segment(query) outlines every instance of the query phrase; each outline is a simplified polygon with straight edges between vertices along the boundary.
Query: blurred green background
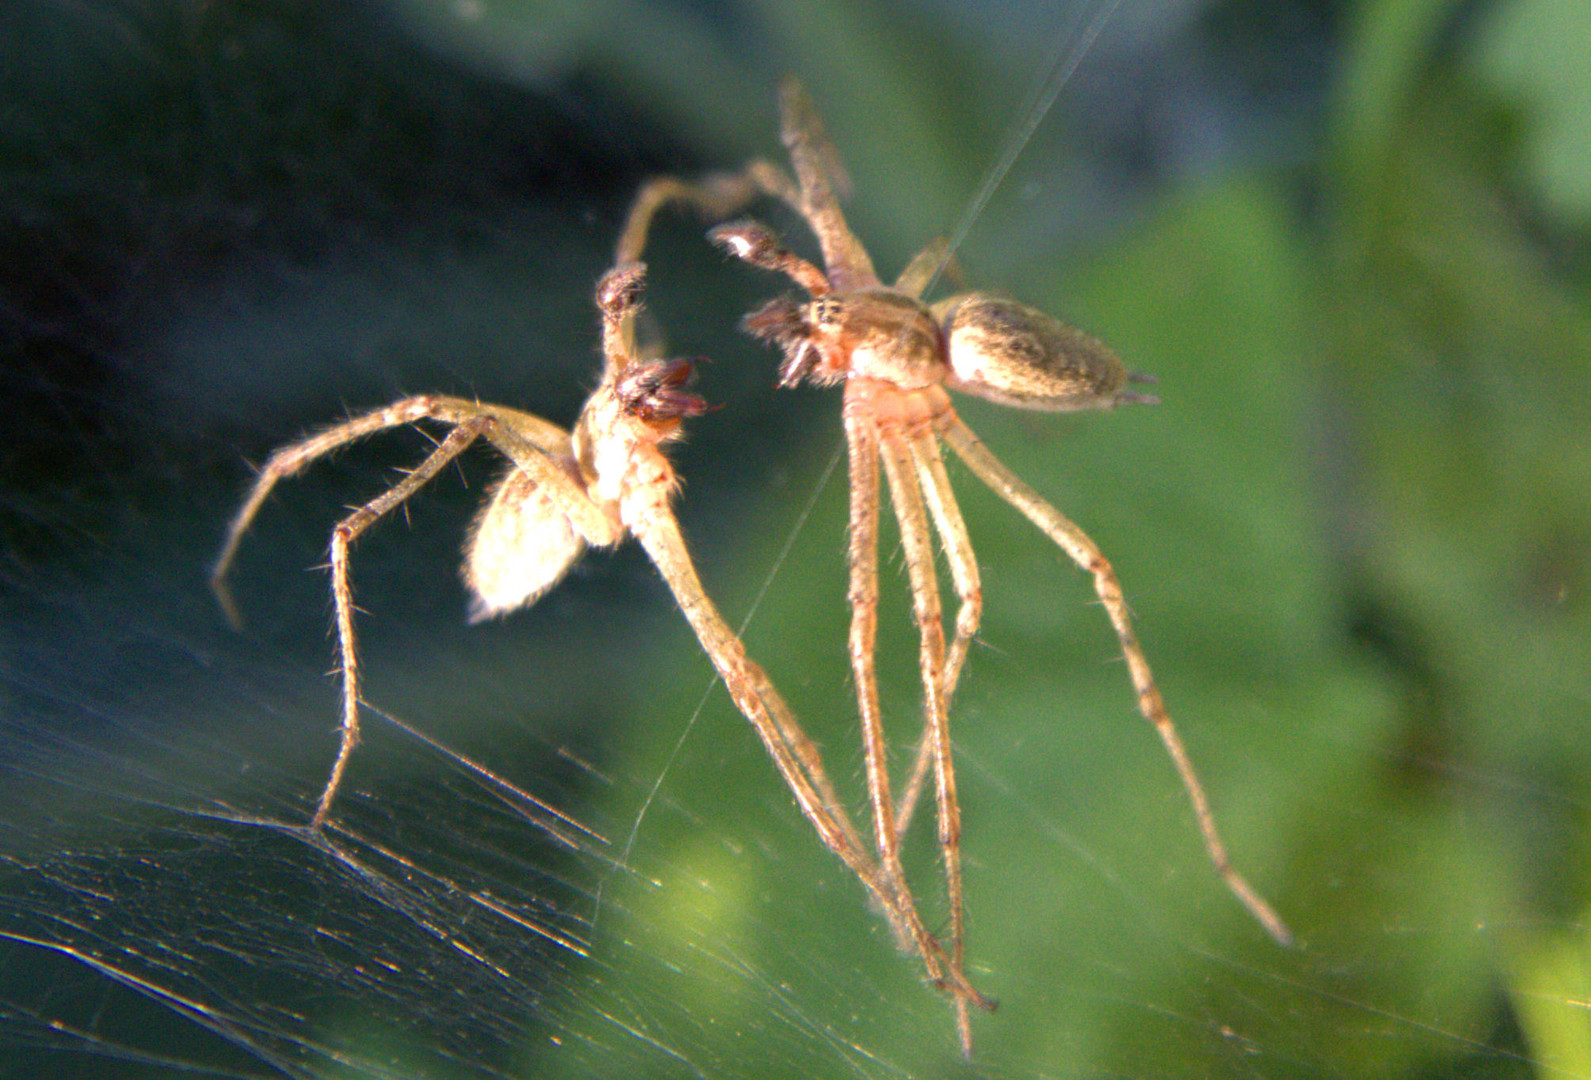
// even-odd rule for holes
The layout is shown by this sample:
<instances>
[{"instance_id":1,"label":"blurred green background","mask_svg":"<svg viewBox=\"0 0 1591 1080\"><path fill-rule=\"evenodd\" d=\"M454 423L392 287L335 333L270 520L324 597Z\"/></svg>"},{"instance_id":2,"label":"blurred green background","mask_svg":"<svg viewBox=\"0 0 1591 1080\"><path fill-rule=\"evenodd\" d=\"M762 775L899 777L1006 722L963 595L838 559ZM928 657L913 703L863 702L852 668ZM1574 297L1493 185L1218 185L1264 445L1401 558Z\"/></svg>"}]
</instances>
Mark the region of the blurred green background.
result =
<instances>
[{"instance_id":1,"label":"blurred green background","mask_svg":"<svg viewBox=\"0 0 1591 1080\"><path fill-rule=\"evenodd\" d=\"M0 471L0 1076L1055 1076L1590 1077L1591 727L1591 260L1591 16L1579 0L1045 4L856 3L80 3L21 0L0 15L10 54L0 77L0 375L8 420ZM226 629L203 583L228 516L269 450L345 414L425 389L479 396L571 422L597 370L591 292L639 180L778 156L774 87L787 71L807 82L856 182L847 213L885 275L959 222L1048 70L1101 14L1111 18L971 229L960 255L969 278L1083 325L1158 380L1159 407L1055 417L967 402L962 414L997 454L1090 532L1117 566L1148 654L1240 867L1289 920L1300 944L1280 950L1233 903L1208 865L1175 774L1136 709L1109 627L1084 578L1032 528L953 465L984 577L986 616L952 713L961 784L972 978L1002 1006L974 1023L974 1061L958 1059L951 1015L802 818L640 552L597 553L528 614L467 628L455 561L471 505L500 465L474 454L357 549L367 700L442 742L437 751L373 712L326 839L301 832L335 746L323 551L332 522L425 453L422 436L398 432L320 465L272 499L237 568L246 633ZM650 314L675 353L706 356L698 389L716 405L679 449L680 514L709 589L821 744L846 795L861 808L861 758L845 650L844 487L836 392L773 390L774 356L734 330L740 314L784 286L718 255L684 213L663 221L651 249ZM886 715L902 764L916 736L915 648L894 526L885 525L881 663ZM932 926L944 925L932 829L917 823L907 864ZM506 785L557 807L591 831L555 819ZM788 214L757 211L805 244Z\"/></svg>"}]
</instances>

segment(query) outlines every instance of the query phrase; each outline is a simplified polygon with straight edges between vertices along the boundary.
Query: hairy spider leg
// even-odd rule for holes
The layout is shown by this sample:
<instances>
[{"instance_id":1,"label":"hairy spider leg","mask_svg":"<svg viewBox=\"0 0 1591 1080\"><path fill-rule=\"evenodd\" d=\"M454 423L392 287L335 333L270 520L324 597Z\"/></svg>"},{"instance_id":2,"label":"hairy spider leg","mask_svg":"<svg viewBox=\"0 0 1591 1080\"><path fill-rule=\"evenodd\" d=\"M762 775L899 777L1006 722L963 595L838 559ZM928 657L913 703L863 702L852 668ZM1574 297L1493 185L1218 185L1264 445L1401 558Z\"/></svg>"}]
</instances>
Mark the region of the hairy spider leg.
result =
<instances>
[{"instance_id":1,"label":"hairy spider leg","mask_svg":"<svg viewBox=\"0 0 1591 1080\"><path fill-rule=\"evenodd\" d=\"M1128 667L1140 710L1160 737L1180 777L1191 804L1210 859L1231 892L1279 944L1291 945L1293 938L1280 917L1234 867L1216 828L1213 812L1153 678L1147 659L1133 630L1126 602L1113 568L1095 543L1079 528L1000 462L958 417L949 412L939 420L939 435L989 488L1025 516L1093 578L1095 590L1115 630Z\"/></svg>"},{"instance_id":2,"label":"hairy spider leg","mask_svg":"<svg viewBox=\"0 0 1591 1080\"><path fill-rule=\"evenodd\" d=\"M554 495L590 543L615 543L611 522L548 455L568 454L568 436L560 429L526 412L438 395L413 397L354 418L275 452L264 466L251 491L230 524L224 546L211 575L211 585L228 620L241 627L241 615L226 579L241 541L272 489L280 480L296 475L316 460L351 443L388 429L431 420L453 425L453 430L420 465L387 491L357 509L335 527L330 547L330 562L342 684L342 703L339 746L331 773L317 801L310 827L319 828L325 821L359 736L360 670L357 654L348 554L353 541L381 517L405 501L478 438L485 435L502 453Z\"/></svg>"},{"instance_id":3,"label":"hairy spider leg","mask_svg":"<svg viewBox=\"0 0 1591 1080\"><path fill-rule=\"evenodd\" d=\"M851 557L852 661L856 680L870 808L882 886L876 892L901 942L927 959L944 951L924 930L900 860L901 829L895 824L873 655L876 638L877 580L876 559L879 435L870 422L846 430L848 440L862 440L866 447L850 446L852 496ZM823 236L836 237L833 258L861 263L855 280L876 282L866 253L849 233L833 201L831 180L840 177L837 155L812 146L803 129L791 125L791 114L787 109L784 133L802 183L798 189L776 166L756 160L738 173L715 174L694 183L666 176L645 183L621 231L618 253L622 259L640 255L657 211L668 203L685 203L709 217L725 218L759 196L770 196L795 208ZM932 676L936 689L924 693L928 727L924 737L923 775L932 759L925 751L940 747L936 782L941 810L941 837L954 838L944 846L952 925L948 980L930 965L930 977L953 992L958 1014L958 1035L965 1051L970 1053L969 1002L988 1011L995 1004L969 985L964 976L964 922L958 839L960 830L945 714L946 676L926 674L945 667L943 632L934 618L939 645L937 654L924 644L925 679ZM951 665L959 672L982 605L969 543L962 542L952 556L962 605ZM815 294L830 289L830 278L809 263L791 256L777 267ZM931 245L907 272L920 276L923 285L943 264L943 245ZM960 511L936 501L932 512L947 533L954 530ZM898 452L913 477L919 466L908 443L900 443ZM816 123L816 114L807 106L804 123ZM892 492L906 482L891 476ZM808 763L808 773L820 772L821 764ZM937 591L927 603L937 612Z\"/></svg>"}]
</instances>

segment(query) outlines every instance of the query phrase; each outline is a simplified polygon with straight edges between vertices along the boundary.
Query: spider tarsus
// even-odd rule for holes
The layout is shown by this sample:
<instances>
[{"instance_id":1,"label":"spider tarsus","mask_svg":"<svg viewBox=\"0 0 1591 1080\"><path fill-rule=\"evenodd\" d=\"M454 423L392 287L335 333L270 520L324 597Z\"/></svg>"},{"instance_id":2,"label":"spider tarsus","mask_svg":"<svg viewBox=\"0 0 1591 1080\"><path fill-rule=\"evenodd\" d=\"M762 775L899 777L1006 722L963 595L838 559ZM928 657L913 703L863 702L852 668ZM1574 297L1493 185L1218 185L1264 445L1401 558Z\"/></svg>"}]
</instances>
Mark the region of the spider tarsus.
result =
<instances>
[{"instance_id":1,"label":"spider tarsus","mask_svg":"<svg viewBox=\"0 0 1591 1080\"><path fill-rule=\"evenodd\" d=\"M832 292L832 284L823 269L798 256L782 245L776 233L761 223L748 218L721 225L709 231L708 238L735 257L759 268L785 274L814 296L823 296Z\"/></svg>"},{"instance_id":2,"label":"spider tarsus","mask_svg":"<svg viewBox=\"0 0 1591 1080\"><path fill-rule=\"evenodd\" d=\"M1221 874L1229 889L1262 927L1275 943L1285 948L1291 948L1297 943L1290 930L1278 914L1269 904L1249 883L1245 878L1234 869L1228 867Z\"/></svg>"},{"instance_id":3,"label":"spider tarsus","mask_svg":"<svg viewBox=\"0 0 1591 1080\"><path fill-rule=\"evenodd\" d=\"M763 269L778 270L788 254L774 233L767 227L752 219L743 219L717 226L707 233L708 239L722 247L734 257Z\"/></svg>"},{"instance_id":4,"label":"spider tarsus","mask_svg":"<svg viewBox=\"0 0 1591 1080\"><path fill-rule=\"evenodd\" d=\"M646 268L644 262L630 261L618 265L606 272L599 281L595 291L596 304L607 319L619 319L638 310L641 305L645 282Z\"/></svg>"},{"instance_id":5,"label":"spider tarsus","mask_svg":"<svg viewBox=\"0 0 1591 1080\"><path fill-rule=\"evenodd\" d=\"M229 586L222 575L218 573L210 578L209 585L224 618L234 632L243 632L244 626L241 611Z\"/></svg>"}]
</instances>

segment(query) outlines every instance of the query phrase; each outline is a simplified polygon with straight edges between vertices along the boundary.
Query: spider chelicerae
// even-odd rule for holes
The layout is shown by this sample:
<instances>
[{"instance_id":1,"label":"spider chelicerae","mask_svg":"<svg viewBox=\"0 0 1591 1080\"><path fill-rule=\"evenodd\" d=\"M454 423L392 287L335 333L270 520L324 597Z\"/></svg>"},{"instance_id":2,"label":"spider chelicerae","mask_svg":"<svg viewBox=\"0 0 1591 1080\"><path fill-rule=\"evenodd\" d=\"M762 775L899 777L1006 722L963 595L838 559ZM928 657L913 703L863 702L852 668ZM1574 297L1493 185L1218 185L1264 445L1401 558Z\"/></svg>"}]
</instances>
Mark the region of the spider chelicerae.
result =
<instances>
[{"instance_id":1,"label":"spider chelicerae","mask_svg":"<svg viewBox=\"0 0 1591 1080\"><path fill-rule=\"evenodd\" d=\"M989 452L955 413L947 388L1018 407L1052 411L1106 408L1155 400L1127 388L1132 376L1106 345L1031 308L985 294L961 294L929 305L918 299L945 263L944 244L930 244L886 287L844 219L835 194L840 162L805 91L791 79L781 90L782 135L796 178L766 160L697 181L655 178L638 193L617 245L617 263L597 284L604 357L603 375L570 432L518 409L440 395L419 395L367 413L274 452L231 523L211 581L230 621L241 621L225 581L242 538L275 485L343 446L392 428L430 421L451 429L416 468L335 526L330 545L331 586L342 678L341 742L309 825L324 825L359 737L360 677L348 559L352 542L483 437L511 462L471 527L463 567L474 621L528 606L554 585L587 548L637 539L661 573L734 701L756 730L799 806L827 846L855 873L905 949L919 956L931 980L953 998L962 1053L971 1055L970 1009L994 1007L966 978L960 823L947 713L983 609L976 556L940 454L941 443L1089 573L1120 642L1141 712L1159 734L1185 786L1209 856L1230 890L1279 943L1291 940L1281 919L1231 865L1203 791L1134 634L1120 586L1107 559L1085 534ZM849 645L862 731L872 844L865 843L826 773L818 749L703 590L670 505L678 483L662 447L707 406L686 388L691 362L653 359L635 343L644 279L641 256L653 217L664 204L682 201L721 221L761 196L792 208L817 237L823 268L788 251L768 228L748 219L718 226L708 236L744 262L790 276L807 295L773 300L744 318L744 328L781 349L780 386L844 384L842 414L850 462ZM919 634L924 733L899 796L890 781L874 658L877 631L880 462L898 522ZM901 863L901 840L931 773L949 910L949 949L925 927ZM934 554L935 537L946 558L959 606L947 643Z\"/></svg>"}]
</instances>

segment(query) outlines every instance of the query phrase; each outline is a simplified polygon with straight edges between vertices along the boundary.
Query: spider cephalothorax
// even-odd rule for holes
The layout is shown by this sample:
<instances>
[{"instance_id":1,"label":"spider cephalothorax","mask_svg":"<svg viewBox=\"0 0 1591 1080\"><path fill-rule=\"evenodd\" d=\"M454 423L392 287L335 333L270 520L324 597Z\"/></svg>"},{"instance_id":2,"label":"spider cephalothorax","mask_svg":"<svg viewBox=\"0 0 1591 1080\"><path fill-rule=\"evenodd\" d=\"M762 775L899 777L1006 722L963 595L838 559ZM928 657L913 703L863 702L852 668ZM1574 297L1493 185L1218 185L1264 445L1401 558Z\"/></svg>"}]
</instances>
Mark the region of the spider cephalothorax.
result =
<instances>
[{"instance_id":1,"label":"spider cephalothorax","mask_svg":"<svg viewBox=\"0 0 1591 1080\"><path fill-rule=\"evenodd\" d=\"M804 301L794 298L777 299L744 318L743 329L780 347L785 357L780 367L780 386L791 387L805 380L820 386L835 385L850 377L879 378L908 389L944 382L947 372L943 334L928 307L897 293L880 291L842 295L826 294Z\"/></svg>"},{"instance_id":2,"label":"spider cephalothorax","mask_svg":"<svg viewBox=\"0 0 1591 1080\"><path fill-rule=\"evenodd\" d=\"M783 350L779 385L789 387L805 379L819 385L833 385L851 377L883 379L904 390L938 383L1000 403L1048 411L1111 408L1123 404L1156 402L1153 397L1124 390L1126 383L1152 381L1149 377L1127 372L1115 352L1099 340L1030 306L990 294L966 293L929 305L898 288L879 287L839 292L819 269L784 248L770 231L754 221L740 221L713 229L708 235L733 255L760 267L785 273L810 290L810 300L786 297L769 302L743 319L743 329Z\"/></svg>"}]
</instances>

